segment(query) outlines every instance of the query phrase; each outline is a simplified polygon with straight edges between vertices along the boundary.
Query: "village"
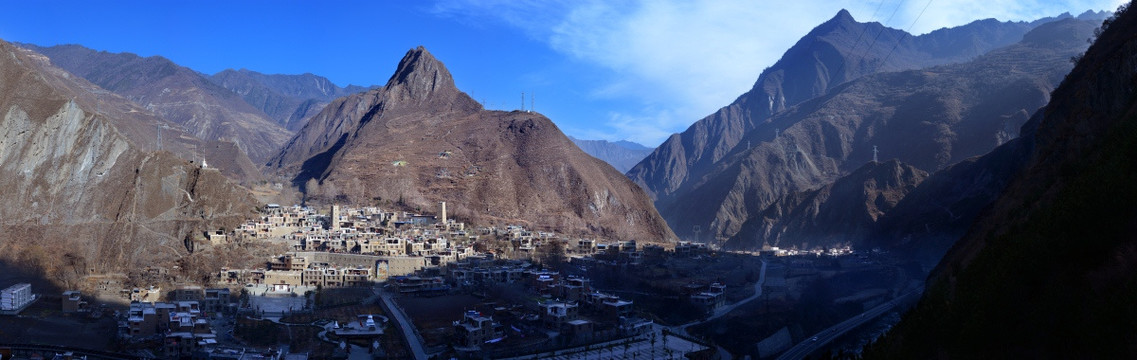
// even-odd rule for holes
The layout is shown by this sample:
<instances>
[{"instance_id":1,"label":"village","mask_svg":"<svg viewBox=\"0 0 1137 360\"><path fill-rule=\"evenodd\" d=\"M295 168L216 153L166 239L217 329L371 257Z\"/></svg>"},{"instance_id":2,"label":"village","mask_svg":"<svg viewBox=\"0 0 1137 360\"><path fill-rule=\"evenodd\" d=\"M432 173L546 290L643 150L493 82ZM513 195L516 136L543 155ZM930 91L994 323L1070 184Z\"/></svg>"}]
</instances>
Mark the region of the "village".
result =
<instances>
[{"instance_id":1,"label":"village","mask_svg":"<svg viewBox=\"0 0 1137 360\"><path fill-rule=\"evenodd\" d=\"M178 280L176 269L147 269L148 278L169 280L130 288L101 276L93 295L70 289L59 296L61 313L115 319L115 349L146 358L244 359L263 358L529 358L536 357L587 358L715 358L723 350L701 329L744 303L769 303L800 296L801 281L819 275L811 260L850 255L850 249L824 249L808 253L772 248L753 253L727 253L700 243L682 242L666 247L656 242L608 242L528 229L523 226L473 227L447 216L446 204L440 202L437 215L331 205L321 212L311 207L266 204L258 216L233 229L204 233L201 247L221 248L233 242L268 244L283 250L249 267L215 269L202 284ZM891 296L886 290L856 295L852 301L878 303ZM128 307L113 311L105 303L108 296L115 297ZM31 289L21 288L18 294L30 294Z\"/></svg>"}]
</instances>

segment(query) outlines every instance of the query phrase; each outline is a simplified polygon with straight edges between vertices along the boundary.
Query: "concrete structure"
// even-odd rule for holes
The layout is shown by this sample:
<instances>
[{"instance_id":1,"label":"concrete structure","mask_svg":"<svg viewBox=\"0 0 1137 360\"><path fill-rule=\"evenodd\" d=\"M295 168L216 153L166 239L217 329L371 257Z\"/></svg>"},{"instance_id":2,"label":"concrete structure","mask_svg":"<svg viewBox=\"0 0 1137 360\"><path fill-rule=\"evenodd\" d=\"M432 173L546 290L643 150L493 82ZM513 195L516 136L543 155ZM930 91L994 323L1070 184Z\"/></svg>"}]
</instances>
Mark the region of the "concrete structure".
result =
<instances>
[{"instance_id":1,"label":"concrete structure","mask_svg":"<svg viewBox=\"0 0 1137 360\"><path fill-rule=\"evenodd\" d=\"M65 313L72 313L87 309L87 302L83 301L82 300L80 291L71 290L73 291L67 291L62 294L62 299L61 310Z\"/></svg>"},{"instance_id":2,"label":"concrete structure","mask_svg":"<svg viewBox=\"0 0 1137 360\"><path fill-rule=\"evenodd\" d=\"M205 290L205 297L201 307L208 313L223 313L228 312L231 302L231 291L227 288L214 288Z\"/></svg>"},{"instance_id":3,"label":"concrete structure","mask_svg":"<svg viewBox=\"0 0 1137 360\"><path fill-rule=\"evenodd\" d=\"M36 299L35 295L31 292L31 286L27 283L19 283L6 288L0 292L0 311L18 312L30 304Z\"/></svg>"}]
</instances>

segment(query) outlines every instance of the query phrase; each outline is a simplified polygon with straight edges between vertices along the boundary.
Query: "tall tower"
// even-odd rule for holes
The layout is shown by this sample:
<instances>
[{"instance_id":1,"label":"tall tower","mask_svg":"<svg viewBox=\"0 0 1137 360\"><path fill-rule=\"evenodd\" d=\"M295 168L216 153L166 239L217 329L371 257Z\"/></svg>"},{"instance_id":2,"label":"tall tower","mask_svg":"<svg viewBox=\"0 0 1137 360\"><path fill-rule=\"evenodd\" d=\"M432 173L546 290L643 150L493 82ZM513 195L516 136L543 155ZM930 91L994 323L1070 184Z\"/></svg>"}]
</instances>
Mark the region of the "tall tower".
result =
<instances>
[{"instance_id":1,"label":"tall tower","mask_svg":"<svg viewBox=\"0 0 1137 360\"><path fill-rule=\"evenodd\" d=\"M441 218L443 225L448 227L448 223L446 207L446 202L442 201L444 202L441 202Z\"/></svg>"},{"instance_id":2,"label":"tall tower","mask_svg":"<svg viewBox=\"0 0 1137 360\"><path fill-rule=\"evenodd\" d=\"M340 209L339 205L332 205L331 218L331 229L334 231L338 231L340 227L339 217L340 215Z\"/></svg>"},{"instance_id":3,"label":"tall tower","mask_svg":"<svg viewBox=\"0 0 1137 360\"><path fill-rule=\"evenodd\" d=\"M874 145L873 150L873 163L878 163L878 151L877 146Z\"/></svg>"}]
</instances>

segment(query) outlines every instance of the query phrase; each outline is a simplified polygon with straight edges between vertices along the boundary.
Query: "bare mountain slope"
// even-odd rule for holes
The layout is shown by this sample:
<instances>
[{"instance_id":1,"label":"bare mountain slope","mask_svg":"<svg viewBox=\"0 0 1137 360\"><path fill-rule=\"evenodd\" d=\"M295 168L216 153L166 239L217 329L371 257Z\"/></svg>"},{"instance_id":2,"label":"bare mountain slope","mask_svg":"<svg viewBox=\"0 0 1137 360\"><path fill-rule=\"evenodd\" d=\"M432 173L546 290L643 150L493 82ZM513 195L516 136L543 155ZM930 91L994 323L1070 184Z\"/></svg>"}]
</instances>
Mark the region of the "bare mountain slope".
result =
<instances>
[{"instance_id":1,"label":"bare mountain slope","mask_svg":"<svg viewBox=\"0 0 1137 360\"><path fill-rule=\"evenodd\" d=\"M212 83L201 74L159 56L143 57L128 53L115 53L101 52L75 45L44 47L26 44L21 45L48 56L54 64L103 88L112 91L140 104L162 117L182 126L184 130L201 139L230 141L237 144L254 162L261 163L273 154L291 137L292 133L230 91Z\"/></svg>"},{"instance_id":2,"label":"bare mountain slope","mask_svg":"<svg viewBox=\"0 0 1137 360\"><path fill-rule=\"evenodd\" d=\"M651 154L626 174L643 187L657 201L666 198L686 183L697 181L738 146L745 147L744 137L752 131L771 133L787 124L774 124L767 120L774 115L807 100L823 95L839 85L866 75L884 71L898 71L968 61L994 49L1012 44L1020 40L1022 35L1047 19L1030 23L981 20L959 27L939 30L920 36L910 36L903 31L885 27L878 23L862 23L855 21L847 11L841 10L834 18L818 26L792 46L777 63L763 71L752 88L730 104L696 122L681 133L672 135Z\"/></svg>"},{"instance_id":3,"label":"bare mountain slope","mask_svg":"<svg viewBox=\"0 0 1137 360\"><path fill-rule=\"evenodd\" d=\"M331 101L340 97L355 93L366 91L370 88L352 85L342 88L336 85L326 78L309 73L298 75L264 74L245 69L235 70L229 69L210 76L209 80L237 94L252 106L262 111L280 125L291 131L300 130L309 118L317 114Z\"/></svg>"},{"instance_id":4,"label":"bare mountain slope","mask_svg":"<svg viewBox=\"0 0 1137 360\"><path fill-rule=\"evenodd\" d=\"M763 245L780 246L790 245L807 248L820 246L825 247L835 247L845 245L863 249L870 245L866 240L879 231L877 223L928 176L926 172L895 160L879 163L871 162L832 183L816 189L785 195L757 215L763 220L750 223L758 229L747 229L742 232L753 233L761 240ZM743 244L738 237L727 243L728 247L753 248L751 244Z\"/></svg>"},{"instance_id":5,"label":"bare mountain slope","mask_svg":"<svg viewBox=\"0 0 1137 360\"><path fill-rule=\"evenodd\" d=\"M446 201L454 214L480 223L527 223L535 227L576 234L588 234L650 242L671 242L675 238L642 190L609 165L586 154L576 147L551 121L538 113L488 111L456 88L447 69L421 46L408 52L385 87L335 100L305 125L269 164L280 172L294 175L295 182L310 196L321 198L346 198L360 201L389 200L413 207L434 208L438 201Z\"/></svg>"},{"instance_id":6,"label":"bare mountain slope","mask_svg":"<svg viewBox=\"0 0 1137 360\"><path fill-rule=\"evenodd\" d=\"M1069 58L1085 48L1085 40L1092 32L1093 22L1067 19L1041 25L1025 35L1019 43L992 52L969 62L908 71L871 75L840 86L826 95L803 103L769 119L762 129L750 132L740 139L742 146L735 147L701 177L687 180L671 194L657 199L657 206L675 230L682 234L698 224L722 240L736 238L738 244L761 245L764 238L751 230L762 227L751 223L764 221L756 214L785 194L816 188L840 178L872 159L874 146L879 146L881 159L895 158L925 171L934 171L966 158L983 154L1018 135L1019 128L1033 111L1047 102L1051 91L1070 67Z\"/></svg>"},{"instance_id":7,"label":"bare mountain slope","mask_svg":"<svg viewBox=\"0 0 1137 360\"><path fill-rule=\"evenodd\" d=\"M253 211L253 201L246 190L232 183L217 170L203 169L170 151L154 151L156 143L147 143L162 120L114 94L93 94L94 86L50 65L45 56L0 41L0 190L0 234L0 256L26 266L39 268L55 281L66 283L89 271L119 271L133 266L168 265L187 253L186 238L217 227L236 225ZM188 153L188 144L206 144L197 138L174 136L178 141L169 142L169 150Z\"/></svg>"}]
</instances>

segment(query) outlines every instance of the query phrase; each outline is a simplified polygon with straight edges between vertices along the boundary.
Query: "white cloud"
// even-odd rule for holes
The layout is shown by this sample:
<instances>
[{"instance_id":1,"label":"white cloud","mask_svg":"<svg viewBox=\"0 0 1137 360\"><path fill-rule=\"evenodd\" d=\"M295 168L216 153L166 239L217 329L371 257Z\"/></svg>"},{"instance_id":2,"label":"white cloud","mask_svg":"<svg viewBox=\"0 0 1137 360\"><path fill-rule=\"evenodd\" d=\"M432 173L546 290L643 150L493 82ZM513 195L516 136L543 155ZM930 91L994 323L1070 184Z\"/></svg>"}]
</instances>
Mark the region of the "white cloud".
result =
<instances>
[{"instance_id":1,"label":"white cloud","mask_svg":"<svg viewBox=\"0 0 1137 360\"><path fill-rule=\"evenodd\" d=\"M448 2L438 8L438 13L460 13L466 16L495 18L522 29L533 38L545 42L557 52L612 70L614 76L605 83L596 84L589 94L599 99L637 102L640 112L612 112L601 133L608 139L629 139L646 144L658 144L671 133L681 131L695 121L728 104L752 86L762 69L771 65L803 35L844 8L848 9L859 22L876 21L891 27L922 33L992 17L1001 20L1031 20L1068 11L1075 15L1089 9L1115 9L1123 0L1075 0L1058 3L1046 0L981 0L923 1L885 0L868 2L847 0L754 1L750 0L647 0L624 2L597 0L546 2L520 1L469 1Z\"/></svg>"}]
</instances>

